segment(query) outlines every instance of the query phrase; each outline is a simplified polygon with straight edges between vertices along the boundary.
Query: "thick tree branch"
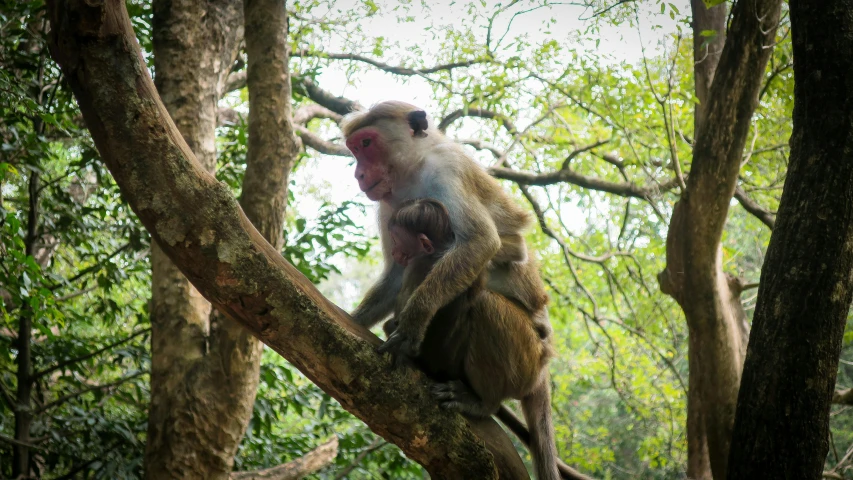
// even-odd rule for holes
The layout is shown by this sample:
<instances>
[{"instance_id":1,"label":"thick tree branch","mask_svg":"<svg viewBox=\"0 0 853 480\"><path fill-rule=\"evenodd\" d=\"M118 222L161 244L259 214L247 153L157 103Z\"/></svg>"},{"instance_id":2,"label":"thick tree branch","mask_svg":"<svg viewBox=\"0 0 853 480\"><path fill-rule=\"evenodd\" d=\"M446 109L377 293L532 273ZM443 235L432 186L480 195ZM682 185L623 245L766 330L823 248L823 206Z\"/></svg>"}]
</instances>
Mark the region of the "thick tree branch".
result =
<instances>
[{"instance_id":1,"label":"thick tree branch","mask_svg":"<svg viewBox=\"0 0 853 480\"><path fill-rule=\"evenodd\" d=\"M309 147L323 154L348 157L352 154L345 145L331 142L320 137L305 127L298 125L294 125L295 131L302 141L304 145Z\"/></svg>"},{"instance_id":2,"label":"thick tree branch","mask_svg":"<svg viewBox=\"0 0 853 480\"><path fill-rule=\"evenodd\" d=\"M246 87L247 83L247 74L246 70L242 70L230 73L225 81L225 85L223 89L223 95L230 92L241 89Z\"/></svg>"},{"instance_id":3,"label":"thick tree branch","mask_svg":"<svg viewBox=\"0 0 853 480\"><path fill-rule=\"evenodd\" d=\"M353 111L364 109L358 102L337 96L317 86L315 82L309 78L291 76L292 88L295 91L306 96L316 103L339 115L344 115ZM226 80L223 94L246 87L247 83L247 74L245 70L231 73Z\"/></svg>"},{"instance_id":4,"label":"thick tree branch","mask_svg":"<svg viewBox=\"0 0 853 480\"><path fill-rule=\"evenodd\" d=\"M304 94L316 103L338 114L344 115L353 111L365 109L356 101L350 100L343 97L337 96L317 86L313 80L304 77L298 78L293 77L292 81L294 90Z\"/></svg>"},{"instance_id":5,"label":"thick tree branch","mask_svg":"<svg viewBox=\"0 0 853 480\"><path fill-rule=\"evenodd\" d=\"M306 125L311 120L318 118L330 119L336 122L340 122L342 115L332 111L318 104L311 104L299 107L293 114L293 122L302 125Z\"/></svg>"},{"instance_id":6,"label":"thick tree branch","mask_svg":"<svg viewBox=\"0 0 853 480\"><path fill-rule=\"evenodd\" d=\"M373 431L394 443L435 478L526 478L527 472L509 440L492 419L466 421L457 414L442 409L430 398L427 379L417 371L394 368L390 360L375 353L380 339L354 323L346 313L326 299L253 228L227 187L221 184L200 165L170 119L151 82L122 0L108 0L96 5L84 0L49 1L51 22L50 47L73 90L97 148L127 200L154 239L194 285L216 308L241 324L286 359L354 415L366 422Z\"/></svg>"},{"instance_id":7,"label":"thick tree branch","mask_svg":"<svg viewBox=\"0 0 853 480\"><path fill-rule=\"evenodd\" d=\"M234 472L231 475L231 480L296 480L302 478L323 468L332 463L337 455L338 449L338 439L334 435L329 441L323 444L301 457L290 462L273 467L256 471Z\"/></svg>"},{"instance_id":8,"label":"thick tree branch","mask_svg":"<svg viewBox=\"0 0 853 480\"><path fill-rule=\"evenodd\" d=\"M772 230L775 225L775 215L750 198L741 187L737 187L735 191L734 197L738 200L745 210L757 218Z\"/></svg>"}]
</instances>

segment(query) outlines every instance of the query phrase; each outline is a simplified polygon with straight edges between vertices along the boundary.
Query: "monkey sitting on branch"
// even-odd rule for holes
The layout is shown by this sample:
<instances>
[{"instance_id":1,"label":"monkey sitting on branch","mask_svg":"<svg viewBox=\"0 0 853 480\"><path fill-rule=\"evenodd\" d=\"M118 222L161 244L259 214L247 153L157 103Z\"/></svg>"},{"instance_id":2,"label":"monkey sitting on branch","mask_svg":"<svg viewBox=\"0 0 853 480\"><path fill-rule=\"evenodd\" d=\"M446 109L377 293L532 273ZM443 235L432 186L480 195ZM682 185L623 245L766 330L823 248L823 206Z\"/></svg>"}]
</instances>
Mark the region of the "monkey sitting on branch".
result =
<instances>
[{"instance_id":1,"label":"monkey sitting on branch","mask_svg":"<svg viewBox=\"0 0 853 480\"><path fill-rule=\"evenodd\" d=\"M370 200L379 202L379 227L385 262L383 275L370 289L352 315L359 325L370 327L383 320L396 310L394 329L382 348L400 358L415 358L421 351L428 327L438 311L469 290L477 281L485 283L484 291L497 300L491 304L495 311L487 312L497 320L493 324L498 326L520 310L531 318L540 340L547 340L551 330L546 306L548 298L536 264L526 247L523 232L531 223L531 215L513 202L492 177L465 152L462 146L447 138L430 123L424 111L404 102L390 101L377 104L366 111L353 112L343 119L341 126L348 147L356 159L355 176L360 188ZM433 198L446 207L454 239L402 305L397 300L403 284L404 268L392 258L392 240L388 227L390 217L404 202L420 198ZM545 423L529 419L530 435L504 406L497 416L528 444L535 455L545 456L538 464L540 479L558 478L553 467L556 457L550 415L548 388L539 388L529 402L541 404L539 411L548 411ZM568 478L584 478L563 464L559 466ZM501 344L494 344L490 353L500 354ZM491 333L499 338L504 332Z\"/></svg>"},{"instance_id":2,"label":"monkey sitting on branch","mask_svg":"<svg viewBox=\"0 0 853 480\"><path fill-rule=\"evenodd\" d=\"M437 382L430 391L443 407L474 416L489 416L497 412L503 400L510 398L520 399L523 411L531 431L531 452L539 479L559 479L550 406L550 386L548 380L547 364L552 352L548 337L543 338L532 315L517 303L486 289L485 270L477 278L468 289L438 310L427 328L419 351L412 360ZM391 242L391 255L396 263L404 268L401 287L394 313L399 314L417 289L453 245L455 238L448 211L441 202L431 199L416 199L405 202L390 215L388 226ZM391 336L397 328L396 317L382 327ZM389 350L387 341L379 351Z\"/></svg>"}]
</instances>

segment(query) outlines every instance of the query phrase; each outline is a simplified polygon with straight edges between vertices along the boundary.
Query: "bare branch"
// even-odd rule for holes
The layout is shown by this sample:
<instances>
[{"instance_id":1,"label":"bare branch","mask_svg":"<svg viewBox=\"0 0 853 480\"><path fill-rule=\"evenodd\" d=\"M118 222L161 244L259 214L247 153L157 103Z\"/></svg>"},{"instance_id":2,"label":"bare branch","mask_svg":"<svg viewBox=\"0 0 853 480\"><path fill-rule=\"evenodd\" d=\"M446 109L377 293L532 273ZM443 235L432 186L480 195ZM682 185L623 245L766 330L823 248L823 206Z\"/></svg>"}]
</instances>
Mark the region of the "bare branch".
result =
<instances>
[{"instance_id":1,"label":"bare branch","mask_svg":"<svg viewBox=\"0 0 853 480\"><path fill-rule=\"evenodd\" d=\"M561 165L561 169L567 169L571 161L575 158L580 154L598 147L609 142L612 139L607 139L603 140L597 141L592 144L582 147L578 148L574 150L569 154Z\"/></svg>"},{"instance_id":2,"label":"bare branch","mask_svg":"<svg viewBox=\"0 0 853 480\"><path fill-rule=\"evenodd\" d=\"M735 191L734 197L738 200L745 210L757 218L772 230L775 225L775 215L747 196L746 192L739 186L738 186Z\"/></svg>"},{"instance_id":3,"label":"bare branch","mask_svg":"<svg viewBox=\"0 0 853 480\"><path fill-rule=\"evenodd\" d=\"M335 95L319 87L314 81L309 78L303 77L300 78L292 77L294 91L305 95L316 103L327 108L332 111L341 115L345 115L350 112L365 109L362 105L356 101Z\"/></svg>"},{"instance_id":4,"label":"bare branch","mask_svg":"<svg viewBox=\"0 0 853 480\"><path fill-rule=\"evenodd\" d=\"M11 445L28 448L32 449L46 451L50 451L42 447L27 442L23 442L8 436L0 434L0 441Z\"/></svg>"},{"instance_id":5,"label":"bare branch","mask_svg":"<svg viewBox=\"0 0 853 480\"><path fill-rule=\"evenodd\" d=\"M661 192L670 190L677 185L677 181L671 180L657 187L641 187L631 183L623 183L611 182L588 176L575 172L569 169L559 170L550 173L536 174L516 171L508 168L494 167L488 169L488 173L497 178L515 182L520 185L530 185L545 186L563 182L572 184L580 187L614 194L620 196L638 198L647 200L656 196Z\"/></svg>"},{"instance_id":6,"label":"bare branch","mask_svg":"<svg viewBox=\"0 0 853 480\"><path fill-rule=\"evenodd\" d=\"M460 109L450 113L439 123L438 128L440 131L445 132L448 126L462 117L476 117L499 120L503 126L511 135L515 135L518 131L514 124L504 115L500 113L485 109L472 107L465 109Z\"/></svg>"},{"instance_id":7,"label":"bare branch","mask_svg":"<svg viewBox=\"0 0 853 480\"><path fill-rule=\"evenodd\" d=\"M565 253L573 257L583 261L600 264L615 256L630 256L630 252L614 251L596 257L587 255L573 251L556 233L548 224L545 215L544 211L536 200L525 187L521 187L522 192L527 199L533 209L541 229L545 234L557 242Z\"/></svg>"},{"instance_id":8,"label":"bare branch","mask_svg":"<svg viewBox=\"0 0 853 480\"><path fill-rule=\"evenodd\" d=\"M75 292L64 295L55 299L56 302L61 302L66 301L91 292L99 289L99 286L94 286L85 289L79 290Z\"/></svg>"},{"instance_id":9,"label":"bare branch","mask_svg":"<svg viewBox=\"0 0 853 480\"><path fill-rule=\"evenodd\" d=\"M530 447L531 437L529 431L526 426L506 405L502 405L495 415L508 429L514 433L525 446ZM561 458L556 458L557 465L561 478L565 480L593 480L585 475L566 464Z\"/></svg>"},{"instance_id":10,"label":"bare branch","mask_svg":"<svg viewBox=\"0 0 853 480\"><path fill-rule=\"evenodd\" d=\"M103 268L103 263L107 262L115 257L123 251L130 247L130 243L127 243L119 248L102 260L94 264L79 271L77 274L61 283L58 283L48 287L49 290L54 291L66 285L73 283L78 280L87 275Z\"/></svg>"},{"instance_id":11,"label":"bare branch","mask_svg":"<svg viewBox=\"0 0 853 480\"><path fill-rule=\"evenodd\" d=\"M294 126L294 130L301 139L304 145L309 147L323 154L339 156L349 157L351 154L347 147L344 145L331 142L324 139L312 132L307 128L297 124Z\"/></svg>"},{"instance_id":12,"label":"bare branch","mask_svg":"<svg viewBox=\"0 0 853 480\"><path fill-rule=\"evenodd\" d=\"M340 122L342 115L318 104L311 104L301 106L293 113L293 122L300 125L305 125L311 120L318 118L329 119L336 122Z\"/></svg>"},{"instance_id":13,"label":"bare branch","mask_svg":"<svg viewBox=\"0 0 853 480\"><path fill-rule=\"evenodd\" d=\"M31 378L33 381L50 374L67 366L73 364L83 361L96 356L104 352L126 343L139 336L150 332L151 328L147 328L130 335L123 339L81 356L66 360L44 370L34 373Z\"/></svg>"},{"instance_id":14,"label":"bare branch","mask_svg":"<svg viewBox=\"0 0 853 480\"><path fill-rule=\"evenodd\" d=\"M381 437L376 437L369 446L360 452L357 456L350 464L335 475L335 480L340 480L347 477L364 459L368 455L372 452L387 445L387 442L383 441Z\"/></svg>"},{"instance_id":15,"label":"bare branch","mask_svg":"<svg viewBox=\"0 0 853 480\"><path fill-rule=\"evenodd\" d=\"M35 410L34 415L38 415L50 409L61 405L68 401L85 394L94 391L111 389L119 386L135 378L149 373L146 369L121 378L113 382L105 384L92 386L63 396L51 402L46 404L39 409Z\"/></svg>"},{"instance_id":16,"label":"bare branch","mask_svg":"<svg viewBox=\"0 0 853 480\"><path fill-rule=\"evenodd\" d=\"M490 58L484 57L463 61L444 64L426 68L412 68L401 66L394 66L359 54L341 53L329 53L304 50L305 49L291 52L291 57L308 57L355 61L368 64L386 72L398 75L405 76L425 75L445 71L472 66L474 65L493 62Z\"/></svg>"},{"instance_id":17,"label":"bare branch","mask_svg":"<svg viewBox=\"0 0 853 480\"><path fill-rule=\"evenodd\" d=\"M290 462L262 470L239 472L232 472L230 476L231 480L294 480L302 478L323 468L332 463L337 455L338 449L338 439L334 435L329 441L323 444L301 457Z\"/></svg>"},{"instance_id":18,"label":"bare branch","mask_svg":"<svg viewBox=\"0 0 853 480\"><path fill-rule=\"evenodd\" d=\"M464 145L468 145L480 151L484 150L490 152L497 160L505 156L505 153L499 150L496 146L486 143L481 140L477 139L456 139L455 141L459 143Z\"/></svg>"},{"instance_id":19,"label":"bare branch","mask_svg":"<svg viewBox=\"0 0 853 480\"><path fill-rule=\"evenodd\" d=\"M291 77L292 86L293 90L306 96L316 103L326 108L339 115L344 115L353 111L364 109L358 102L342 97L337 96L317 86L315 82L309 78L303 77ZM246 70L230 73L225 83L226 85L223 90L223 94L246 87L247 81Z\"/></svg>"}]
</instances>

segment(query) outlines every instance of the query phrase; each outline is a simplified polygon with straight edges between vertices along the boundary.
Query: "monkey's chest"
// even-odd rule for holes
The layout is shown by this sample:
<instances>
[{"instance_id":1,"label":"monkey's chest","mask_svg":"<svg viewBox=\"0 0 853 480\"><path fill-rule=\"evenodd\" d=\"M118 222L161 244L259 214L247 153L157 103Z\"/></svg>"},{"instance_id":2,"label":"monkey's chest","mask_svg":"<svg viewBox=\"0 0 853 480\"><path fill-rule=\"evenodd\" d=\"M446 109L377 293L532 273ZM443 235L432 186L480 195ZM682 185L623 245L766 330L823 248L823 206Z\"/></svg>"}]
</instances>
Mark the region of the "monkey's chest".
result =
<instances>
[{"instance_id":1,"label":"monkey's chest","mask_svg":"<svg viewBox=\"0 0 853 480\"><path fill-rule=\"evenodd\" d=\"M438 311L427 329L420 353L416 360L423 371L433 379L440 382L462 379L464 374L464 355L467 350L470 326L466 315L469 303L461 297Z\"/></svg>"}]
</instances>

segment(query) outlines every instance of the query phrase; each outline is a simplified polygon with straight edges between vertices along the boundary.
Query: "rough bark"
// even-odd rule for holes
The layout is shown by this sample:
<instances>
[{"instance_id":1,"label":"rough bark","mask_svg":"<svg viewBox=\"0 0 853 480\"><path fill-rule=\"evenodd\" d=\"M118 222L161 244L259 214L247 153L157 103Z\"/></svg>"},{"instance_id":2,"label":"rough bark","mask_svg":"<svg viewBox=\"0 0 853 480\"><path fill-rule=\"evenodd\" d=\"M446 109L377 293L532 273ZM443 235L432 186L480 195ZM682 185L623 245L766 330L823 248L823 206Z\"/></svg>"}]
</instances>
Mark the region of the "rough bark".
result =
<instances>
[{"instance_id":1,"label":"rough bark","mask_svg":"<svg viewBox=\"0 0 853 480\"><path fill-rule=\"evenodd\" d=\"M726 2L708 9L703 0L691 0L694 68L694 93L699 103L694 106L694 138L699 135L704 122L706 105L710 89L725 41L727 8ZM688 322L688 360L689 364L688 379L687 417L686 427L688 451L687 468L687 477L696 480L711 480L712 476L708 447L702 396L699 386L702 375L701 371L702 367L696 354L700 338L696 332L692 332ZM703 32L717 32L713 37L703 36Z\"/></svg>"},{"instance_id":2,"label":"rough bark","mask_svg":"<svg viewBox=\"0 0 853 480\"><path fill-rule=\"evenodd\" d=\"M704 0L691 0L693 44L695 95L699 102L694 108L694 139L698 136L705 117L705 107L707 103L711 85L726 41L726 29L727 7L725 2L710 8L706 7ZM702 34L712 32L717 32L712 36Z\"/></svg>"},{"instance_id":3,"label":"rough bark","mask_svg":"<svg viewBox=\"0 0 853 480\"><path fill-rule=\"evenodd\" d=\"M709 73L700 71L697 77L697 92L701 92L701 83L711 75L713 79L702 107L687 187L674 209L667 237L667 267L659 276L662 291L672 296L683 308L691 337L690 344L691 390L698 389L701 423L691 423L691 434L704 425L709 458L714 478L725 478L746 338L746 317L739 300L741 283L722 271L720 243L730 201L734 193L743 150L766 64L770 55L780 11L780 0L758 0L735 3L731 23L716 71ZM691 453L701 455L701 442ZM701 461L689 468L702 469ZM696 401L695 392L688 397Z\"/></svg>"},{"instance_id":4,"label":"rough bark","mask_svg":"<svg viewBox=\"0 0 853 480\"><path fill-rule=\"evenodd\" d=\"M304 477L325 467L334 461L338 451L338 441L337 437L333 437L332 439L301 457L290 462L273 467L261 470L242 472L233 472L231 475L231 480L296 480ZM248 15L248 8L246 12Z\"/></svg>"},{"instance_id":5,"label":"rough bark","mask_svg":"<svg viewBox=\"0 0 853 480\"><path fill-rule=\"evenodd\" d=\"M51 49L75 95L98 150L132 208L163 250L215 307L243 325L384 438L398 445L409 457L423 465L434 478L527 478L527 473L510 441L493 420L470 421L438 407L430 398L425 377L416 371L393 368L390 360L375 354L378 338L354 324L347 314L327 300L257 232L242 212L227 187L217 182L195 159L159 99L143 62L122 0L109 0L99 3L83 0L48 2L51 15Z\"/></svg>"},{"instance_id":6,"label":"rough bark","mask_svg":"<svg viewBox=\"0 0 853 480\"><path fill-rule=\"evenodd\" d=\"M853 293L853 124L853 55L853 1L794 0L790 1L795 89L791 154L777 218L762 270L755 314L738 402L728 479L778 478L797 479L820 478L829 446L829 416L844 329Z\"/></svg>"},{"instance_id":7,"label":"rough bark","mask_svg":"<svg viewBox=\"0 0 853 480\"><path fill-rule=\"evenodd\" d=\"M152 289L151 312L152 336L151 400L145 460L146 477L153 479L179 478L226 479L232 469L233 458L251 415L257 383L260 350L258 342L236 324L211 317L211 307L156 244L152 244ZM153 44L157 88L165 106L181 134L204 168L211 172L215 166L215 135L217 104L223 82L236 55L237 46L242 34L242 11L240 1L156 0L153 4Z\"/></svg>"},{"instance_id":8,"label":"rough bark","mask_svg":"<svg viewBox=\"0 0 853 480\"><path fill-rule=\"evenodd\" d=\"M287 48L288 24L285 0L244 0L246 50L248 59L247 70L247 80L249 100L247 165L242 186L240 204L247 216L262 235L279 251L283 245L283 227L287 195L288 178L299 150L292 123L291 90Z\"/></svg>"}]
</instances>

